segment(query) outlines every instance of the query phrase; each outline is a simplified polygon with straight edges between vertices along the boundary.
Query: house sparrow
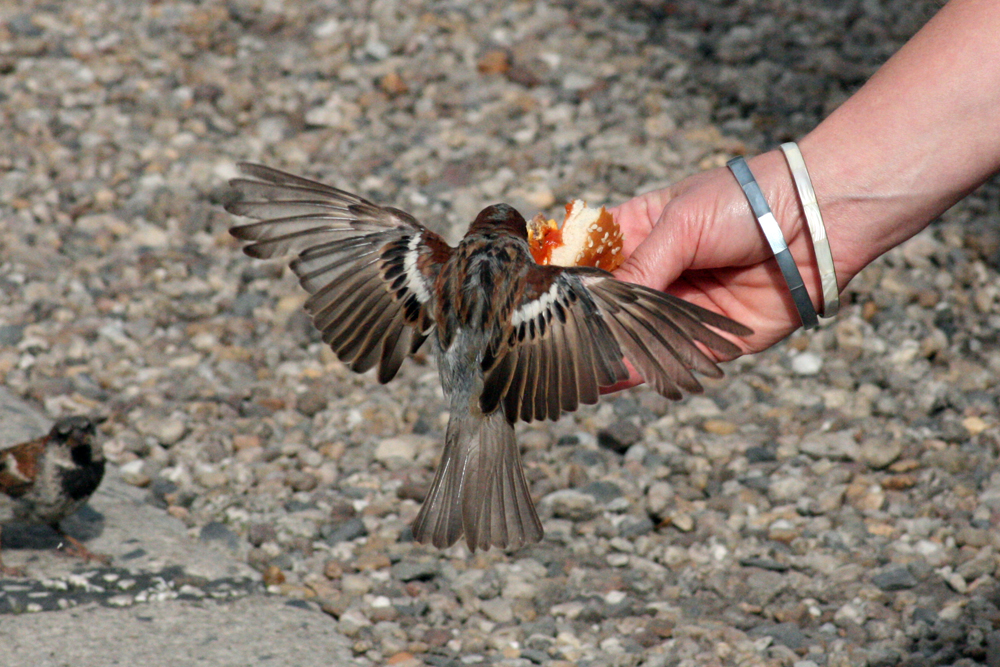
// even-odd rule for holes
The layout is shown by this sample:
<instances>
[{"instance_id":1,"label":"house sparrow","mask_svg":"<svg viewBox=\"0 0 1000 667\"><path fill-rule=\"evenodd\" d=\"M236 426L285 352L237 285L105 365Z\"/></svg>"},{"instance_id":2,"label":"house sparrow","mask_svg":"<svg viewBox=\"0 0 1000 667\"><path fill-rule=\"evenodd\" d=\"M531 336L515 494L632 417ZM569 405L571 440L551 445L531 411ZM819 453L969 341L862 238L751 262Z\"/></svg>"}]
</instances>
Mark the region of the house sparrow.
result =
<instances>
[{"instance_id":1,"label":"house sparrow","mask_svg":"<svg viewBox=\"0 0 1000 667\"><path fill-rule=\"evenodd\" d=\"M558 419L562 413L597 402L600 390L628 378L626 358L656 391L671 399L703 389L691 371L718 378L723 373L694 341L727 359L738 355L740 348L705 325L742 337L752 333L748 327L670 295L618 280L599 268L538 266L530 253L524 217L507 204L490 205L479 214L456 249L402 210L379 206L348 192L259 165L241 164L243 177L230 181L239 198L225 209L260 221L231 228L235 238L250 242L243 251L253 258L270 258L298 251L290 266L311 296L305 305L324 341L357 373L376 367L379 383L392 380L406 355L413 354L431 337L450 414L442 460L412 529L416 540L444 548L464 535L470 550L521 546L540 539L543 532L529 492L512 426L518 420Z\"/></svg>"},{"instance_id":2,"label":"house sparrow","mask_svg":"<svg viewBox=\"0 0 1000 667\"><path fill-rule=\"evenodd\" d=\"M105 419L71 416L58 420L47 435L0 450L0 523L10 521L50 525L70 546L69 553L88 560L109 561L108 557L90 552L82 543L61 531L59 524L61 520L77 511L97 489L103 477L105 465L102 449L96 439L96 426ZM18 569L4 567L0 559L0 575L23 575Z\"/></svg>"}]
</instances>

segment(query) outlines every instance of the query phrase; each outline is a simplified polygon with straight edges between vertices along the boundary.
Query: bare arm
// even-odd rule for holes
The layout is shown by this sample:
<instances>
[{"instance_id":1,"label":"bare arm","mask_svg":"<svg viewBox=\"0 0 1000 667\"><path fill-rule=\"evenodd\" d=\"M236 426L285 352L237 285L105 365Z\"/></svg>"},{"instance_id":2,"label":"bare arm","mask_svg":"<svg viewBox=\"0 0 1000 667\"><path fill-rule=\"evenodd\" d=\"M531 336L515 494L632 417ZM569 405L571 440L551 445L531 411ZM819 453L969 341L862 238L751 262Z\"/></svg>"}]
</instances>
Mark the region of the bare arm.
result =
<instances>
[{"instance_id":1,"label":"bare arm","mask_svg":"<svg viewBox=\"0 0 1000 667\"><path fill-rule=\"evenodd\" d=\"M850 278L883 252L906 240L1000 169L1000 4L994 0L952 0L861 89L800 143L814 177L821 183L820 207L830 218L831 244L838 267Z\"/></svg>"},{"instance_id":2,"label":"bare arm","mask_svg":"<svg viewBox=\"0 0 1000 667\"><path fill-rule=\"evenodd\" d=\"M841 288L869 262L910 237L1000 168L1000 3L995 0L952 0L851 98L799 142L812 177L826 225ZM669 188L628 201L613 212L625 231L627 260L618 277L672 292L750 325L758 333L743 342L747 351L760 351L785 337L799 326L798 317L782 279L738 185L727 169L717 169L690 177ZM820 305L820 285L811 242L791 176L780 151L770 151L749 161L782 229L815 304Z\"/></svg>"}]
</instances>

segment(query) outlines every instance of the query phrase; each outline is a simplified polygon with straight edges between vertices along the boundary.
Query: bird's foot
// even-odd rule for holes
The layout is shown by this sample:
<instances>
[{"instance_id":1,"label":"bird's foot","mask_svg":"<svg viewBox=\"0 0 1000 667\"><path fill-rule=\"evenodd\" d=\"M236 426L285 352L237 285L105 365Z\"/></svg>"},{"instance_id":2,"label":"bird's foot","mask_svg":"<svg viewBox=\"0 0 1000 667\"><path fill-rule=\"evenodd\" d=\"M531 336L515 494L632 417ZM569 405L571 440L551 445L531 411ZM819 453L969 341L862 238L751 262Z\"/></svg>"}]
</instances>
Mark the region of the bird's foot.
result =
<instances>
[{"instance_id":1,"label":"bird's foot","mask_svg":"<svg viewBox=\"0 0 1000 667\"><path fill-rule=\"evenodd\" d=\"M110 565L112 561L112 557L110 555L95 553L86 548L79 540L68 535L63 534L62 537L64 544L60 545L61 552L68 556L80 558L85 561L97 561L104 565Z\"/></svg>"}]
</instances>

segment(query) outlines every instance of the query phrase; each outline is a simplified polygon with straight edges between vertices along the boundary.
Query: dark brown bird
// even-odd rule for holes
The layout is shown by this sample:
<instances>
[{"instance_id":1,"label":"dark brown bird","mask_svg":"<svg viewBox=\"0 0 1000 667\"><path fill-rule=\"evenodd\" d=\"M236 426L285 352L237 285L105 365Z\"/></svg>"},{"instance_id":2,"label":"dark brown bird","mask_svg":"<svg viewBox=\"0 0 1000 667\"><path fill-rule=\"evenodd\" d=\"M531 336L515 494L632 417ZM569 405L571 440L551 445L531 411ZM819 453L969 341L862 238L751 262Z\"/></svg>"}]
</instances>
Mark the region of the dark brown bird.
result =
<instances>
[{"instance_id":1,"label":"dark brown bird","mask_svg":"<svg viewBox=\"0 0 1000 667\"><path fill-rule=\"evenodd\" d=\"M270 258L298 251L291 267L311 296L305 306L326 343L357 373L376 367L379 382L392 380L406 355L414 353L431 337L450 414L442 460L413 528L415 540L446 548L464 535L470 548L516 547L541 539L542 531L522 468L513 425L518 420L557 419L563 413L598 401L600 390L628 378L626 358L655 390L672 400L703 389L691 371L718 378L722 370L695 344L699 342L722 358L735 357L740 349L707 326L738 336L753 333L743 325L672 296L618 280L605 270L536 265L529 250L525 219L508 204L484 208L455 249L404 211L374 204L354 194L259 165L242 164L241 169L248 177L230 181L240 198L226 210L261 221L231 228L234 237L251 243L243 249L252 258Z\"/></svg>"},{"instance_id":2,"label":"dark brown bird","mask_svg":"<svg viewBox=\"0 0 1000 667\"><path fill-rule=\"evenodd\" d=\"M105 419L73 416L59 419L45 436L0 450L0 519L0 523L13 521L49 525L70 545L68 553L89 560L109 561L108 557L90 552L81 542L62 532L59 526L61 520L77 511L97 489L103 477L105 465L102 449L96 438L96 426ZM0 575L22 575L18 569L4 567L0 559Z\"/></svg>"}]
</instances>

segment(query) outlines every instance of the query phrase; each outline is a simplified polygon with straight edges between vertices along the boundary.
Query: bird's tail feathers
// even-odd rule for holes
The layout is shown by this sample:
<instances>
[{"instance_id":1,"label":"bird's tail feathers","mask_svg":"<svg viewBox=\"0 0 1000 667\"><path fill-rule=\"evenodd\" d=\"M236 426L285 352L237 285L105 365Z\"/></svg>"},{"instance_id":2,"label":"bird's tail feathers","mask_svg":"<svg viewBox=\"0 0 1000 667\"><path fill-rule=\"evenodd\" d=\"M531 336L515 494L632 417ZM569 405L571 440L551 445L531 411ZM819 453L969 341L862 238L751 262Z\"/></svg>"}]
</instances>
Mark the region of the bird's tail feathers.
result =
<instances>
[{"instance_id":1,"label":"bird's tail feathers","mask_svg":"<svg viewBox=\"0 0 1000 667\"><path fill-rule=\"evenodd\" d=\"M488 415L454 413L449 423L444 454L428 494L413 526L415 540L442 548L452 545L464 534L470 550L487 549L493 546L514 549L541 539L543 531L530 495L512 425L507 421L501 409Z\"/></svg>"}]
</instances>

